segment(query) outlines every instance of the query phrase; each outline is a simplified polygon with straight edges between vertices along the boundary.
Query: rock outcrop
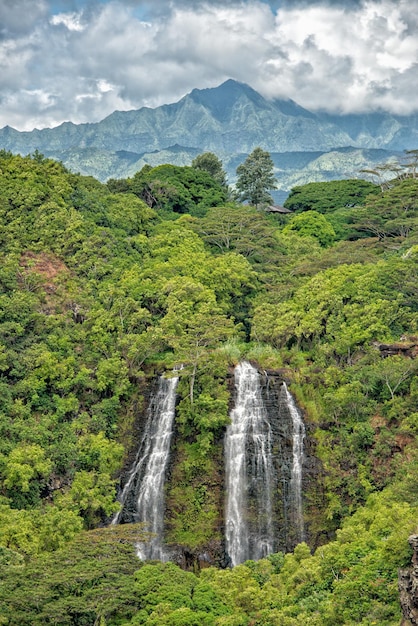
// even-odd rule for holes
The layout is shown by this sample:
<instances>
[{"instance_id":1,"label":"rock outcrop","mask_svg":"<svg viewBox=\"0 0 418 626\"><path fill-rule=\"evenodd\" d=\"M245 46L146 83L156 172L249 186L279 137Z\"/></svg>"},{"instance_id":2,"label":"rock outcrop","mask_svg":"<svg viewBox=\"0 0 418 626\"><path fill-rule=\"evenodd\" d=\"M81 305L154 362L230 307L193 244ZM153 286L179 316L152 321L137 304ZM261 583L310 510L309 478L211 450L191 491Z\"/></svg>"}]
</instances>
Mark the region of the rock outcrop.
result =
<instances>
[{"instance_id":1,"label":"rock outcrop","mask_svg":"<svg viewBox=\"0 0 418 626\"><path fill-rule=\"evenodd\" d=\"M418 535L411 535L408 540L413 550L412 565L410 568L399 570L399 584L400 600L403 618L400 626L413 626L418 625Z\"/></svg>"},{"instance_id":2,"label":"rock outcrop","mask_svg":"<svg viewBox=\"0 0 418 626\"><path fill-rule=\"evenodd\" d=\"M373 345L379 350L382 357L385 358L390 356L399 355L411 358L416 358L418 355L418 341L417 337L410 337L410 338L396 342L388 344L386 343L376 342L375 341Z\"/></svg>"}]
</instances>

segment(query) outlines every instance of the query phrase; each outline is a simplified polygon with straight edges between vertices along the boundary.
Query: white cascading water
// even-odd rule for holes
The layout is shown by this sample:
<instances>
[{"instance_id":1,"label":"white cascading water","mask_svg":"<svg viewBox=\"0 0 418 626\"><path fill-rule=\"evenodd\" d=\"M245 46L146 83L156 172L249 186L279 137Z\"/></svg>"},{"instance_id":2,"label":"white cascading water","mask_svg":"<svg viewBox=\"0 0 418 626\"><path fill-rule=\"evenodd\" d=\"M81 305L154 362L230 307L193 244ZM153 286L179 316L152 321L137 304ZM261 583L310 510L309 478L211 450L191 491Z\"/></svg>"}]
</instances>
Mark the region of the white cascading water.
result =
<instances>
[{"instance_id":1,"label":"white cascading water","mask_svg":"<svg viewBox=\"0 0 418 626\"><path fill-rule=\"evenodd\" d=\"M164 561L167 557L162 546L162 539L164 524L164 488L165 474L168 461L174 421L176 397L176 390L179 378L175 376L170 378L160 376L157 393L151 400L146 421L145 429L134 465L129 475L128 480L120 496L121 509L111 522L117 525L121 520L125 504L135 490L135 511L133 511L133 521L143 523L146 530L153 535L149 542L137 544L137 554L142 560L149 559L156 559Z\"/></svg>"},{"instance_id":2,"label":"white cascading water","mask_svg":"<svg viewBox=\"0 0 418 626\"><path fill-rule=\"evenodd\" d=\"M261 393L259 373L249 362L242 362L235 369L236 402L235 407L230 414L231 422L227 429L225 439L226 497L225 525L226 529L226 551L233 566L250 559L260 559L273 551L272 476L273 471L272 456L272 435ZM250 492L255 503L250 505Z\"/></svg>"},{"instance_id":3,"label":"white cascading water","mask_svg":"<svg viewBox=\"0 0 418 626\"><path fill-rule=\"evenodd\" d=\"M294 530L297 541L300 542L304 540L304 527L302 497L302 479L303 449L305 434L305 427L300 413L296 405L292 396L288 390L286 383L283 383L287 405L292 419L293 429L293 456L289 495L290 495L289 510L289 519Z\"/></svg>"}]
</instances>

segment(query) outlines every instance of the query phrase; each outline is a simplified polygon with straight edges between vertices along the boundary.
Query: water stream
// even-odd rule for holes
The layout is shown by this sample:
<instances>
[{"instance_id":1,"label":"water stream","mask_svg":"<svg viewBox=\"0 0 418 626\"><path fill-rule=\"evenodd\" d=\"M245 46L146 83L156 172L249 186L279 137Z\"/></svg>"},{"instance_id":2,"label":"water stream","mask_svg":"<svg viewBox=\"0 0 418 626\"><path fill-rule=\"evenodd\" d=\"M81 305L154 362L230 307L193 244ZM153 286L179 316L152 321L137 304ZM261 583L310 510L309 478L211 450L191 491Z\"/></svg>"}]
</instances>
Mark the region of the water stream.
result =
<instances>
[{"instance_id":1,"label":"water stream","mask_svg":"<svg viewBox=\"0 0 418 626\"><path fill-rule=\"evenodd\" d=\"M303 449L305 434L305 427L300 413L296 405L292 396L288 390L286 383L283 384L287 405L292 419L293 431L292 435L293 447L293 459L291 473L289 495L289 506L288 517L297 541L300 542L304 540L304 526L302 500L302 479Z\"/></svg>"}]
</instances>

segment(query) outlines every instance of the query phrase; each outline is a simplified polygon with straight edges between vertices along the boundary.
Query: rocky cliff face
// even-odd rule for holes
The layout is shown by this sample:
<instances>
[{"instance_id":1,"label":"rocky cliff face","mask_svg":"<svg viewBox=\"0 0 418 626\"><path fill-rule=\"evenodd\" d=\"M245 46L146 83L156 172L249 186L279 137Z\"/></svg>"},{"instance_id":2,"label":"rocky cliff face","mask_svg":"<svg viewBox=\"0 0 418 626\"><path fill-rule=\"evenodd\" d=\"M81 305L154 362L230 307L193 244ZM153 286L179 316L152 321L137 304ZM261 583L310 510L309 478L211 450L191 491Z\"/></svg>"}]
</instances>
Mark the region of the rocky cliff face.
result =
<instances>
[{"instance_id":1,"label":"rocky cliff face","mask_svg":"<svg viewBox=\"0 0 418 626\"><path fill-rule=\"evenodd\" d=\"M411 535L408 540L413 550L412 564L411 568L399 570L399 588L403 619L400 626L413 626L418 625L418 535Z\"/></svg>"}]
</instances>

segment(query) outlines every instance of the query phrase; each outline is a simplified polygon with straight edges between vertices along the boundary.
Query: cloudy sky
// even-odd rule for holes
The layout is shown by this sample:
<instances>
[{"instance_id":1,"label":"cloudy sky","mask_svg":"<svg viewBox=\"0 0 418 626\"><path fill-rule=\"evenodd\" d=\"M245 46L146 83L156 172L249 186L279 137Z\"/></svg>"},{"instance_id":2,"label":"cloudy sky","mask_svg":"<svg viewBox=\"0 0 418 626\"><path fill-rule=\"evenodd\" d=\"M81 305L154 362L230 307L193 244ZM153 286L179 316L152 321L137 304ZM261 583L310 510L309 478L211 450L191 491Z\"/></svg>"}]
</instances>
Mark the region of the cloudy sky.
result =
<instances>
[{"instance_id":1,"label":"cloudy sky","mask_svg":"<svg viewBox=\"0 0 418 626\"><path fill-rule=\"evenodd\" d=\"M57 125L68 119L76 123L98 121L116 109L125 110L174 102L194 88L214 87L229 78L245 82L268 98L291 98L308 109L347 113L383 109L404 114L418 111L418 0L170 0L0 0L0 127L7 125L23 130Z\"/></svg>"}]
</instances>

